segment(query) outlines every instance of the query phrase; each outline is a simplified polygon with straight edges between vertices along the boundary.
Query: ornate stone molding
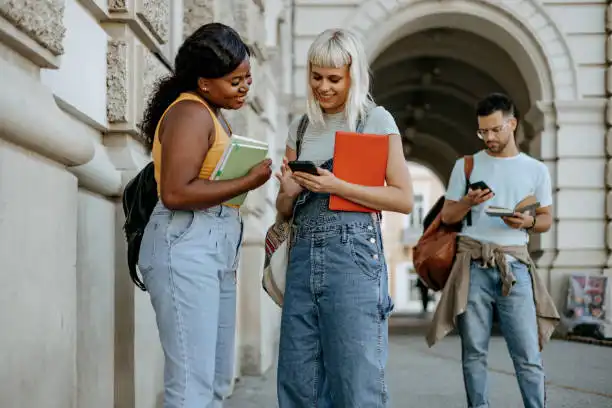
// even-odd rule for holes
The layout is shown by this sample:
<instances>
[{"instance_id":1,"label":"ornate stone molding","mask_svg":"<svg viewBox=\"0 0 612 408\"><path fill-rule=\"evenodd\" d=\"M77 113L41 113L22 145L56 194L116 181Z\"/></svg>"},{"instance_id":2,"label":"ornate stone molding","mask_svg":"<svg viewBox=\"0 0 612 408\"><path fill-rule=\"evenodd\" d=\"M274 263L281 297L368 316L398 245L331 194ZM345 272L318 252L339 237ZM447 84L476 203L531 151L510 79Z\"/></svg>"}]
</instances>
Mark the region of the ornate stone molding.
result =
<instances>
[{"instance_id":1,"label":"ornate stone molding","mask_svg":"<svg viewBox=\"0 0 612 408\"><path fill-rule=\"evenodd\" d=\"M59 109L52 94L47 87L36 81L19 69L8 64L3 64L0 80L0 137L10 142L23 147L64 165L71 166L81 165L89 162L94 157L94 147L92 139L83 134L82 124Z\"/></svg>"},{"instance_id":2,"label":"ornate stone molding","mask_svg":"<svg viewBox=\"0 0 612 408\"><path fill-rule=\"evenodd\" d=\"M209 23L215 20L215 0L184 0L184 12L183 16L184 28L184 37L186 37L193 33L196 29L202 25Z\"/></svg>"},{"instance_id":3,"label":"ornate stone molding","mask_svg":"<svg viewBox=\"0 0 612 408\"><path fill-rule=\"evenodd\" d=\"M126 0L109 0L108 7L109 7L109 11L116 11L114 12L121 11L127 11Z\"/></svg>"},{"instance_id":4,"label":"ornate stone molding","mask_svg":"<svg viewBox=\"0 0 612 408\"><path fill-rule=\"evenodd\" d=\"M235 4L236 0L215 0L215 9L214 20L230 26L235 28Z\"/></svg>"},{"instance_id":5,"label":"ornate stone molding","mask_svg":"<svg viewBox=\"0 0 612 408\"><path fill-rule=\"evenodd\" d=\"M540 101L536 101L528 112L524 116L524 120L528 122L532 127L535 133L541 132L553 126L556 120L555 111L553 104L548 102Z\"/></svg>"},{"instance_id":6,"label":"ornate stone molding","mask_svg":"<svg viewBox=\"0 0 612 408\"><path fill-rule=\"evenodd\" d=\"M604 109L606 105L606 101L602 99L580 99L582 100L566 101L555 101L554 105L556 109L557 122L559 125L570 124L574 124L578 125L583 124L600 124L603 122L602 115L602 109Z\"/></svg>"},{"instance_id":7,"label":"ornate stone molding","mask_svg":"<svg viewBox=\"0 0 612 408\"><path fill-rule=\"evenodd\" d=\"M109 21L112 23L123 23L127 25L142 44L160 55L169 62L168 56L163 45L168 42L170 33L170 22L171 0L134 0L130 1L122 0L110 0L108 8Z\"/></svg>"},{"instance_id":8,"label":"ornate stone molding","mask_svg":"<svg viewBox=\"0 0 612 408\"><path fill-rule=\"evenodd\" d=\"M525 75L543 76L535 84L542 88L542 96L538 96L533 99L557 100L561 99L570 100L579 99L576 65L569 46L563 34L557 25L538 0L457 0L448 2L442 1L414 0L391 1L385 0L366 0L361 2L341 25L362 33L370 58L375 59L386 47L400 36L410 34L411 27L430 28L448 22L457 25L457 28L466 29L480 35L485 34L478 26L477 20L486 20L514 38L513 50L505 50L510 53L515 50L520 50L531 61L523 67ZM458 13L467 16L462 25L460 19L453 19L447 16ZM553 60L558 61L554 65L550 64Z\"/></svg>"},{"instance_id":9,"label":"ornate stone molding","mask_svg":"<svg viewBox=\"0 0 612 408\"><path fill-rule=\"evenodd\" d=\"M150 98L154 90L155 86L161 78L169 74L169 71L154 54L150 52L146 52L144 58L144 77L143 84L143 100L146 101Z\"/></svg>"},{"instance_id":10,"label":"ornate stone molding","mask_svg":"<svg viewBox=\"0 0 612 408\"><path fill-rule=\"evenodd\" d=\"M109 30L113 39L109 41L107 56L107 117L109 124L109 133L131 134L133 136L138 136L138 126L149 99L159 79L170 72L160 58L147 47L140 43L132 31L126 25L119 25Z\"/></svg>"},{"instance_id":11,"label":"ornate stone molding","mask_svg":"<svg viewBox=\"0 0 612 408\"><path fill-rule=\"evenodd\" d=\"M112 40L108 42L107 61L107 116L109 123L126 122L128 119L128 90L129 86L128 71L128 45L126 40Z\"/></svg>"},{"instance_id":12,"label":"ornate stone molding","mask_svg":"<svg viewBox=\"0 0 612 408\"><path fill-rule=\"evenodd\" d=\"M168 40L170 17L170 7L169 0L142 0L142 10L138 12L138 14L142 21L157 38L160 43L165 44Z\"/></svg>"},{"instance_id":13,"label":"ornate stone molding","mask_svg":"<svg viewBox=\"0 0 612 408\"><path fill-rule=\"evenodd\" d=\"M607 221L606 236L606 244L608 251L607 267L610 268L612 265L612 192L612 136L612 0L607 0L606 21L606 94L607 98L606 115L606 125L607 129L606 138L606 152L608 157L606 173L606 182L607 186L606 201L606 217Z\"/></svg>"},{"instance_id":14,"label":"ornate stone molding","mask_svg":"<svg viewBox=\"0 0 612 408\"><path fill-rule=\"evenodd\" d=\"M253 0L239 0L233 1L234 17L234 27L240 34L246 42L250 42L249 17L249 13L252 12ZM256 16L252 16L252 18Z\"/></svg>"},{"instance_id":15,"label":"ornate stone molding","mask_svg":"<svg viewBox=\"0 0 612 408\"><path fill-rule=\"evenodd\" d=\"M170 72L157 56L149 51L143 49L142 60L142 75L137 76L143 80L139 83L140 93L138 98L139 102L137 105L136 120L140 121L150 99L160 79L168 75Z\"/></svg>"},{"instance_id":16,"label":"ornate stone molding","mask_svg":"<svg viewBox=\"0 0 612 408\"><path fill-rule=\"evenodd\" d=\"M62 44L65 33L63 22L64 0L34 0L18 1L0 1L0 42L12 49L41 68L58 68L60 56L63 52Z\"/></svg>"},{"instance_id":17,"label":"ornate stone molding","mask_svg":"<svg viewBox=\"0 0 612 408\"><path fill-rule=\"evenodd\" d=\"M64 52L62 43L65 33L65 27L63 26L64 0L5 0L0 5L0 15L1 15L34 40L57 56Z\"/></svg>"}]
</instances>

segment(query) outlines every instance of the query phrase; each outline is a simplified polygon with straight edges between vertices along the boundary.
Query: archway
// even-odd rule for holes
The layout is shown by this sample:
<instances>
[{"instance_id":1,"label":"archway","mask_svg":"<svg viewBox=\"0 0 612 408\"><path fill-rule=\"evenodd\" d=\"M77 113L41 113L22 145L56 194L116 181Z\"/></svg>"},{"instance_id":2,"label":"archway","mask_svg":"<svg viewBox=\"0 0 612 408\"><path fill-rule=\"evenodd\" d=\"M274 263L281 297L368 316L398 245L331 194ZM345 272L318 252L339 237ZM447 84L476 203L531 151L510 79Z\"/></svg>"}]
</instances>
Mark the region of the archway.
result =
<instances>
[{"instance_id":1,"label":"archway","mask_svg":"<svg viewBox=\"0 0 612 408\"><path fill-rule=\"evenodd\" d=\"M491 40L512 57L526 82L532 101L574 100L579 98L576 67L566 41L558 28L545 11L538 0L525 0L518 2L507 0L457 0L452 2L420 0L389 1L383 0L364 0L345 21L345 26L363 34L365 45L371 61L376 60L382 52L395 42L412 34L434 28L444 28L466 31Z\"/></svg>"},{"instance_id":2,"label":"archway","mask_svg":"<svg viewBox=\"0 0 612 408\"><path fill-rule=\"evenodd\" d=\"M477 100L490 92L501 91L511 96L517 105L522 120L517 137L522 149L548 163L554 171L556 157L554 149L557 132L555 108L558 101L579 99L576 68L565 39L537 0L510 1L506 0L455 0L451 2L418 0L391 1L379 0L365 0L345 22L345 26L361 33L373 68L373 93L375 100L392 112L403 135L406 159L427 165L446 183L456 158L482 149L481 141L475 136L476 124L474 106ZM546 245L550 262L556 253L555 237L549 236ZM541 250L538 236L531 243L532 250Z\"/></svg>"},{"instance_id":3,"label":"archway","mask_svg":"<svg viewBox=\"0 0 612 408\"><path fill-rule=\"evenodd\" d=\"M385 252L389 275L389 289L395 304L395 311L400 314L416 314L422 311L420 291L416 285L417 276L412 265L412 248L422 233L424 217L438 199L444 193L446 184L431 166L414 161L408 161L407 164L410 170L413 181L414 201L415 202L412 214L408 215L396 213L384 213L382 226ZM436 302L430 302L428 309L432 311Z\"/></svg>"}]
</instances>

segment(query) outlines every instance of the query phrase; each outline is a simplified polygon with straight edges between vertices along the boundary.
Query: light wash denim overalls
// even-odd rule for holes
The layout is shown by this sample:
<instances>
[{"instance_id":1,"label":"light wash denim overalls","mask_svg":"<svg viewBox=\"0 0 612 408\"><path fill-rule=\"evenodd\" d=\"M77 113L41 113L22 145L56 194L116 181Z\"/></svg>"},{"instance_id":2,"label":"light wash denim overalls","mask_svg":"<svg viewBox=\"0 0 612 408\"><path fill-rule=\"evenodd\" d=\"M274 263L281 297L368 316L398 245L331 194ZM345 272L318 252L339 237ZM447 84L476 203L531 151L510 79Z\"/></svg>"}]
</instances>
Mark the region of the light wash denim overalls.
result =
<instances>
[{"instance_id":1,"label":"light wash denim overalls","mask_svg":"<svg viewBox=\"0 0 612 408\"><path fill-rule=\"evenodd\" d=\"M290 253L282 316L278 371L278 399L280 408L369 408L388 407L388 395L385 380L385 370L388 348L388 317L393 307L388 291L388 280L380 226L380 216L367 213L329 211L329 195L305 191L297 200L294 210L293 243ZM331 158L322 167L331 170L334 162Z\"/></svg>"}]
</instances>

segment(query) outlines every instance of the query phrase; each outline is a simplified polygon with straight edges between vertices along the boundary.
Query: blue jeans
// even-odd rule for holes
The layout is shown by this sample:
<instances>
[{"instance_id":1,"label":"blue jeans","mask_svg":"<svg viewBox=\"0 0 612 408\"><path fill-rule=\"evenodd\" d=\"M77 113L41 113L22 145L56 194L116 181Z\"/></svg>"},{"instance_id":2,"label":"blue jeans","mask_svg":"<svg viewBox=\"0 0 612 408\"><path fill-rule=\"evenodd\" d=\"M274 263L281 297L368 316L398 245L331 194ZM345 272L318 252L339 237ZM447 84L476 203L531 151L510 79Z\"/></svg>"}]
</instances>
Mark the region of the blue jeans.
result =
<instances>
[{"instance_id":1,"label":"blue jeans","mask_svg":"<svg viewBox=\"0 0 612 408\"><path fill-rule=\"evenodd\" d=\"M543 408L545 404L545 378L540 351L531 276L527 266L515 260L510 266L516 278L516 283L512 288L509 296L501 296L501 277L497 268L483 268L473 261L470 272L470 281L467 310L458 317L458 327L462 342L462 355L464 379L469 408L489 408L487 358L493 318L493 304L497 308L500 327L513 362L523 402L525 408Z\"/></svg>"},{"instance_id":2,"label":"blue jeans","mask_svg":"<svg viewBox=\"0 0 612 408\"><path fill-rule=\"evenodd\" d=\"M229 395L233 377L236 310L236 271L242 232L242 223L237 209L221 206L199 211L171 211L158 203L146 228L140 251L139 266L155 312L159 334L165 357L164 374L165 389L164 396L164 408L208 408L221 407L223 399Z\"/></svg>"},{"instance_id":3,"label":"blue jeans","mask_svg":"<svg viewBox=\"0 0 612 408\"><path fill-rule=\"evenodd\" d=\"M355 213L334 213L327 210L327 200L316 199L300 211L301 216L297 216L294 241L290 254L283 308L278 368L278 400L280 408L324 408L341 407L382 408L388 406L388 395L385 380L385 370L388 348L388 316L393 306L388 291L387 271L381 241L380 224L372 219L371 214Z\"/></svg>"}]
</instances>

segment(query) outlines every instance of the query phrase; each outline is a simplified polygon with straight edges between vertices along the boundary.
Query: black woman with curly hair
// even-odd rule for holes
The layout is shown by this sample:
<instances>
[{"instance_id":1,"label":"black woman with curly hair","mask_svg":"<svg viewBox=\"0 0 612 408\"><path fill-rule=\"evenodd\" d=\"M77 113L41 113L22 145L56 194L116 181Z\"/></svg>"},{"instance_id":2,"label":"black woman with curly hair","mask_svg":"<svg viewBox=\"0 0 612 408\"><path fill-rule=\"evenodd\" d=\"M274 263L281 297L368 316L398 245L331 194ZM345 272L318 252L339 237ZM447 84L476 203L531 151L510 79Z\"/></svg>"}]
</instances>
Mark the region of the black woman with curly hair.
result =
<instances>
[{"instance_id":1,"label":"black woman with curly hair","mask_svg":"<svg viewBox=\"0 0 612 408\"><path fill-rule=\"evenodd\" d=\"M236 300L236 271L242 236L242 223L238 207L222 203L262 185L271 177L271 160L264 160L243 177L224 181L208 180L230 140L231 130L220 109L238 109L243 106L252 81L251 77L248 48L232 28L218 23L211 23L201 27L185 40L178 52L175 62L175 73L160 82L148 105L141 128L145 139L152 151L159 200L146 227L140 250L139 267L154 309L165 360L164 378L165 382L164 408L204 408L221 407L223 399L228 395L233 374Z\"/></svg>"}]
</instances>

